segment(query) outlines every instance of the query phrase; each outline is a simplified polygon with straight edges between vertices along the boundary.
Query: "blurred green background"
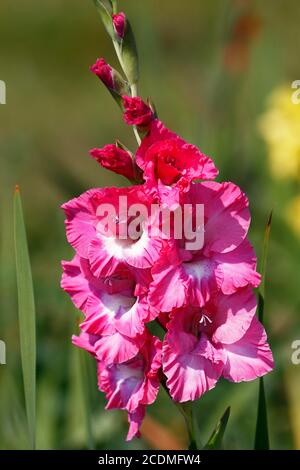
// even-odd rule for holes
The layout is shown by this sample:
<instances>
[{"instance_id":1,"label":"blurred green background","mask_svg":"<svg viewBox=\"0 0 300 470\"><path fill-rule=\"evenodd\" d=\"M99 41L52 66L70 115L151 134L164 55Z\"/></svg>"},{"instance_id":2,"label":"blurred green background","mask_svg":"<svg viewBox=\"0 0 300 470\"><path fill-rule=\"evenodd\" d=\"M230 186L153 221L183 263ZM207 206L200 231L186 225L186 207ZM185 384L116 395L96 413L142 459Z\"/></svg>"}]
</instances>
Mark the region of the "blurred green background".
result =
<instances>
[{"instance_id":1,"label":"blurred green background","mask_svg":"<svg viewBox=\"0 0 300 470\"><path fill-rule=\"evenodd\" d=\"M7 85L7 105L0 105L0 211L1 215L0 290L0 338L7 344L7 365L0 365L0 449L19 449L27 447L27 437L20 357L13 243L12 202L14 186L17 182L21 187L34 280L37 314L38 363L37 448L87 448L79 353L71 344L70 337L76 330L77 314L66 294L60 290L61 259L71 259L72 251L66 242L61 204L91 187L115 184L122 185L125 181L100 168L87 154L90 148L112 142L117 138L134 150L134 138L109 94L88 69L97 57L105 57L108 62L117 67L113 49L91 0L0 0L0 77ZM274 88L300 78L299 47L300 2L296 0L259 1L241 0L142 0L119 1L119 8L128 14L136 35L141 63L141 95L145 98L150 95L157 106L160 118L175 131L213 157L220 170L219 180L230 180L240 185L250 198L253 219L250 238L260 256L265 224L270 210L274 210L267 279L266 324L277 367L265 380L268 403L271 447L281 449L300 448L300 367L291 363L291 342L300 338L300 253L299 238L285 220L285 206L299 191L299 180L275 180L269 170L268 147L258 131L258 122L267 105L267 99ZM185 424L163 390L148 412L150 418L145 425L144 438L125 444L126 424L123 412L104 412L104 397L97 391L95 382L91 398L93 432L98 449L135 448L163 448L163 441L175 446L186 445ZM201 399L197 404L203 440L207 438L226 406L231 405L232 412L225 440L226 448L253 448L257 401L258 382L237 384L221 381L216 388ZM94 365L88 362L91 378L95 380ZM156 441L155 433L166 438Z\"/></svg>"}]
</instances>

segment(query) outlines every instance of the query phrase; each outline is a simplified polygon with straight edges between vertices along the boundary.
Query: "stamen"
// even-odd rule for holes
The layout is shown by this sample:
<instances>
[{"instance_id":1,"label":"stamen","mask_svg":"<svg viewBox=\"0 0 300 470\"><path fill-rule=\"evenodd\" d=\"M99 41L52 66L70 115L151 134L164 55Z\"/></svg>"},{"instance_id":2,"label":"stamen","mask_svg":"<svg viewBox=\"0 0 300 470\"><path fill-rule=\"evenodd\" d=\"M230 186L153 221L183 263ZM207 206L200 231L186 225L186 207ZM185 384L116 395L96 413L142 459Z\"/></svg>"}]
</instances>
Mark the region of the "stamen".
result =
<instances>
[{"instance_id":1,"label":"stamen","mask_svg":"<svg viewBox=\"0 0 300 470\"><path fill-rule=\"evenodd\" d=\"M204 327L206 327L208 322L210 325L212 322L212 321L207 315L203 314L202 315L202 316L200 320L199 321L200 324L203 324Z\"/></svg>"}]
</instances>

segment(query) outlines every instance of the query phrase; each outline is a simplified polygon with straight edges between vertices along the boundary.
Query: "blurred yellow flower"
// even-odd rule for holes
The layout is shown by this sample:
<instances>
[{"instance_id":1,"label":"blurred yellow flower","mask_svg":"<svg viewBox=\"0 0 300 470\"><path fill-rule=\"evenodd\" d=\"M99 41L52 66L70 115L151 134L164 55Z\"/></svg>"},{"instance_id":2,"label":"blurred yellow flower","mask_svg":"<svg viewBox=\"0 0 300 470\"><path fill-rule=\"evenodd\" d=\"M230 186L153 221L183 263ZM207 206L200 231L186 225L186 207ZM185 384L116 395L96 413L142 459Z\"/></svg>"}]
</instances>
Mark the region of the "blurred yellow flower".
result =
<instances>
[{"instance_id":1,"label":"blurred yellow flower","mask_svg":"<svg viewBox=\"0 0 300 470\"><path fill-rule=\"evenodd\" d=\"M300 195L299 195L291 201L288 206L286 212L286 219L288 223L294 231L296 235L300 238Z\"/></svg>"},{"instance_id":2,"label":"blurred yellow flower","mask_svg":"<svg viewBox=\"0 0 300 470\"><path fill-rule=\"evenodd\" d=\"M300 179L300 104L294 104L291 99L294 91L290 86L283 86L274 90L270 96L267 110L262 116L259 121L259 129L268 146L269 152L269 159L271 171L275 178L295 178Z\"/></svg>"}]
</instances>

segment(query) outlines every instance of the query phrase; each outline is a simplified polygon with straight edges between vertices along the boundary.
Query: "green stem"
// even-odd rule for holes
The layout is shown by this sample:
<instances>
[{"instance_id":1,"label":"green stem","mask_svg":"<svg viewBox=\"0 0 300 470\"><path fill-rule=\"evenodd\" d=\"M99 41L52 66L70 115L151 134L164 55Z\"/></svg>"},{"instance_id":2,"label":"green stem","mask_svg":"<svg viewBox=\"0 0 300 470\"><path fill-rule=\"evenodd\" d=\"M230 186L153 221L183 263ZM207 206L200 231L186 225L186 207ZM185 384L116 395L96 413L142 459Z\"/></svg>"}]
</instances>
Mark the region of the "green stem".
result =
<instances>
[{"instance_id":1,"label":"green stem","mask_svg":"<svg viewBox=\"0 0 300 470\"><path fill-rule=\"evenodd\" d=\"M129 83L131 95L132 97L136 97L138 93L138 89L137 84L130 84L127 77L126 72L122 58L122 56L119 42L117 40L113 40L113 43L116 54L124 74L127 79L128 83ZM141 143L141 139L137 130L136 126L133 126L133 130L136 140L139 146Z\"/></svg>"},{"instance_id":2,"label":"green stem","mask_svg":"<svg viewBox=\"0 0 300 470\"><path fill-rule=\"evenodd\" d=\"M188 434L189 440L189 450L196 450L198 449L196 436L197 432L196 431L195 422L193 414L193 404L191 401L183 403L179 403L174 401L170 395L169 391L166 385L166 378L164 375L161 379L161 383L164 389L172 401L178 409L184 418Z\"/></svg>"},{"instance_id":3,"label":"green stem","mask_svg":"<svg viewBox=\"0 0 300 470\"><path fill-rule=\"evenodd\" d=\"M193 413L192 402L187 402L185 403L180 404L178 403L176 404L183 416L185 421L188 433L189 439L189 450L197 450L196 432Z\"/></svg>"}]
</instances>

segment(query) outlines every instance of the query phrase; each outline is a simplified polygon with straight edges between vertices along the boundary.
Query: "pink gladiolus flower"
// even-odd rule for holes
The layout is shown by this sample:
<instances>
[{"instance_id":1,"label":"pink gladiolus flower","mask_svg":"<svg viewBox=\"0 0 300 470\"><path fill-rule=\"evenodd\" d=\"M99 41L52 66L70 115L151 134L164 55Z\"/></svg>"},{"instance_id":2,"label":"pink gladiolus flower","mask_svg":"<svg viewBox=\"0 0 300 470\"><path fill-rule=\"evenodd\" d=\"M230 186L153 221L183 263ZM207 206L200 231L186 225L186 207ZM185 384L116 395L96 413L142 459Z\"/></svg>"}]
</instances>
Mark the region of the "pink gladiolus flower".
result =
<instances>
[{"instance_id":1,"label":"pink gladiolus flower","mask_svg":"<svg viewBox=\"0 0 300 470\"><path fill-rule=\"evenodd\" d=\"M76 255L71 262L63 262L64 272L62 278L61 286L70 296L75 306L83 311L85 319L80 326L81 330L90 335L99 336L94 346L95 354L107 363L123 362L135 356L144 341L145 323L154 319L157 314L155 310L151 309L144 294L139 295L138 281L134 277L133 273L125 269L119 270L114 276L98 279L92 273L87 260Z\"/></svg>"},{"instance_id":2,"label":"pink gladiolus flower","mask_svg":"<svg viewBox=\"0 0 300 470\"><path fill-rule=\"evenodd\" d=\"M102 57L101 59L97 59L96 63L90 67L90 70L103 82L105 86L112 90L114 90L113 70L109 64L108 65Z\"/></svg>"},{"instance_id":3,"label":"pink gladiolus flower","mask_svg":"<svg viewBox=\"0 0 300 470\"><path fill-rule=\"evenodd\" d=\"M260 276L256 270L256 256L247 236L251 220L248 199L241 189L231 182L213 182L219 173L213 160L165 126L156 116L151 107L139 97L125 96L136 91L132 84L136 76L135 49L129 62L125 13L112 14L113 31L108 27L124 72L124 78L101 58L90 68L104 83L119 104L122 96L124 120L138 132L138 148L135 156L118 144L91 149L90 154L102 166L135 182L143 180L143 184L121 187L91 189L63 204L67 239L75 251L73 259L62 263L63 271L61 285L74 304L83 314L79 335L72 338L73 344L89 352L97 362L99 390L106 394L107 409L117 408L128 412L129 427L127 440L138 437L147 406L155 402L161 381L167 388L174 401L183 402L197 399L214 387L221 377L234 382L253 380L271 371L274 365L265 330L256 317L256 301L253 291L260 283ZM162 342L152 334L152 320L161 326L164 335Z\"/></svg>"},{"instance_id":4,"label":"pink gladiolus flower","mask_svg":"<svg viewBox=\"0 0 300 470\"><path fill-rule=\"evenodd\" d=\"M230 294L242 287L249 285L257 287L260 281L260 277L256 270L256 260L253 250L246 237L250 222L250 214L248 208L248 200L238 187L231 183L206 182L192 185L190 191L184 195L182 202L195 204L200 203L204 204L204 244L202 248L189 251L180 246L180 240L178 250L167 247L152 268L153 281L150 286L149 293L149 301L159 310L165 312L187 305L202 306L215 294L220 290L225 294ZM175 297L172 292L176 292Z\"/></svg>"},{"instance_id":5,"label":"pink gladiolus flower","mask_svg":"<svg viewBox=\"0 0 300 470\"><path fill-rule=\"evenodd\" d=\"M250 288L245 288L230 296L218 295L201 309L190 307L173 312L171 320L168 325L168 331L164 341L163 354L163 369L168 379L167 385L174 400L182 402L199 398L202 394L214 387L222 374L226 379L236 382L253 380L271 371L274 365L271 351L267 342L265 331L255 316L256 300Z\"/></svg>"},{"instance_id":6,"label":"pink gladiolus flower","mask_svg":"<svg viewBox=\"0 0 300 470\"><path fill-rule=\"evenodd\" d=\"M197 147L188 143L167 128L159 121L156 119L151 122L149 131L139 148L136 157L138 166L143 170L145 179L150 185L154 186L159 185L161 196L166 191L166 187L173 186L173 194L176 190L180 193L187 190L194 179L203 179L208 180L213 179L217 176L218 172L212 160L201 152ZM170 192L168 187L167 195L163 200L169 200L170 196Z\"/></svg>"},{"instance_id":7,"label":"pink gladiolus flower","mask_svg":"<svg viewBox=\"0 0 300 470\"><path fill-rule=\"evenodd\" d=\"M151 204L151 199L145 186L134 186L129 188L119 188L93 189L70 201L62 206L66 215L66 229L68 241L81 257L89 259L91 269L95 276L109 276L121 266L129 266L142 269L150 268L159 257L162 246L162 240L157 236L151 236L155 222L150 216L150 210L148 219L144 213L143 222L137 223L137 226L130 227L133 221L129 216L127 208L141 207L136 205L142 204L147 210ZM130 232L131 228L136 229L133 239ZM120 206L124 200L124 209ZM139 232L137 238L135 233ZM111 212L115 209L114 214Z\"/></svg>"},{"instance_id":8,"label":"pink gladiolus flower","mask_svg":"<svg viewBox=\"0 0 300 470\"><path fill-rule=\"evenodd\" d=\"M117 35L120 39L123 39L124 38L125 30L125 22L126 18L124 13L123 12L119 12L121 13L113 14L112 17L113 23L115 31Z\"/></svg>"},{"instance_id":9,"label":"pink gladiolus flower","mask_svg":"<svg viewBox=\"0 0 300 470\"><path fill-rule=\"evenodd\" d=\"M138 97L123 96L123 105L125 109L124 118L125 122L129 125L135 125L141 127L147 127L154 118L153 112L152 112L151 108Z\"/></svg>"},{"instance_id":10,"label":"pink gladiolus flower","mask_svg":"<svg viewBox=\"0 0 300 470\"><path fill-rule=\"evenodd\" d=\"M98 361L98 379L99 389L105 393L108 401L106 409L118 408L127 410L130 425L127 440L139 435L139 428L142 422L145 412L146 405L150 405L155 401L159 388L160 382L159 371L161 367L161 343L159 339L148 334L146 341L135 358L125 363L107 366Z\"/></svg>"},{"instance_id":11,"label":"pink gladiolus flower","mask_svg":"<svg viewBox=\"0 0 300 470\"><path fill-rule=\"evenodd\" d=\"M94 148L90 150L90 155L96 160L105 168L110 170L116 173L124 176L130 180L134 180L135 176L135 172L132 157L129 152L126 151L113 144L109 144L102 148Z\"/></svg>"},{"instance_id":12,"label":"pink gladiolus flower","mask_svg":"<svg viewBox=\"0 0 300 470\"><path fill-rule=\"evenodd\" d=\"M147 333L144 337L144 341L142 346L137 352L134 358L122 363L107 365L97 357L96 346L99 337L82 332L79 336L73 336L72 340L74 345L84 349L97 358L98 370L98 385L100 390L105 393L108 401L105 409L119 408L128 412L129 429L127 439L130 440L134 437L139 437L139 429L145 414L146 406L152 404L155 400L159 389L162 351L162 344L159 339Z\"/></svg>"}]
</instances>

